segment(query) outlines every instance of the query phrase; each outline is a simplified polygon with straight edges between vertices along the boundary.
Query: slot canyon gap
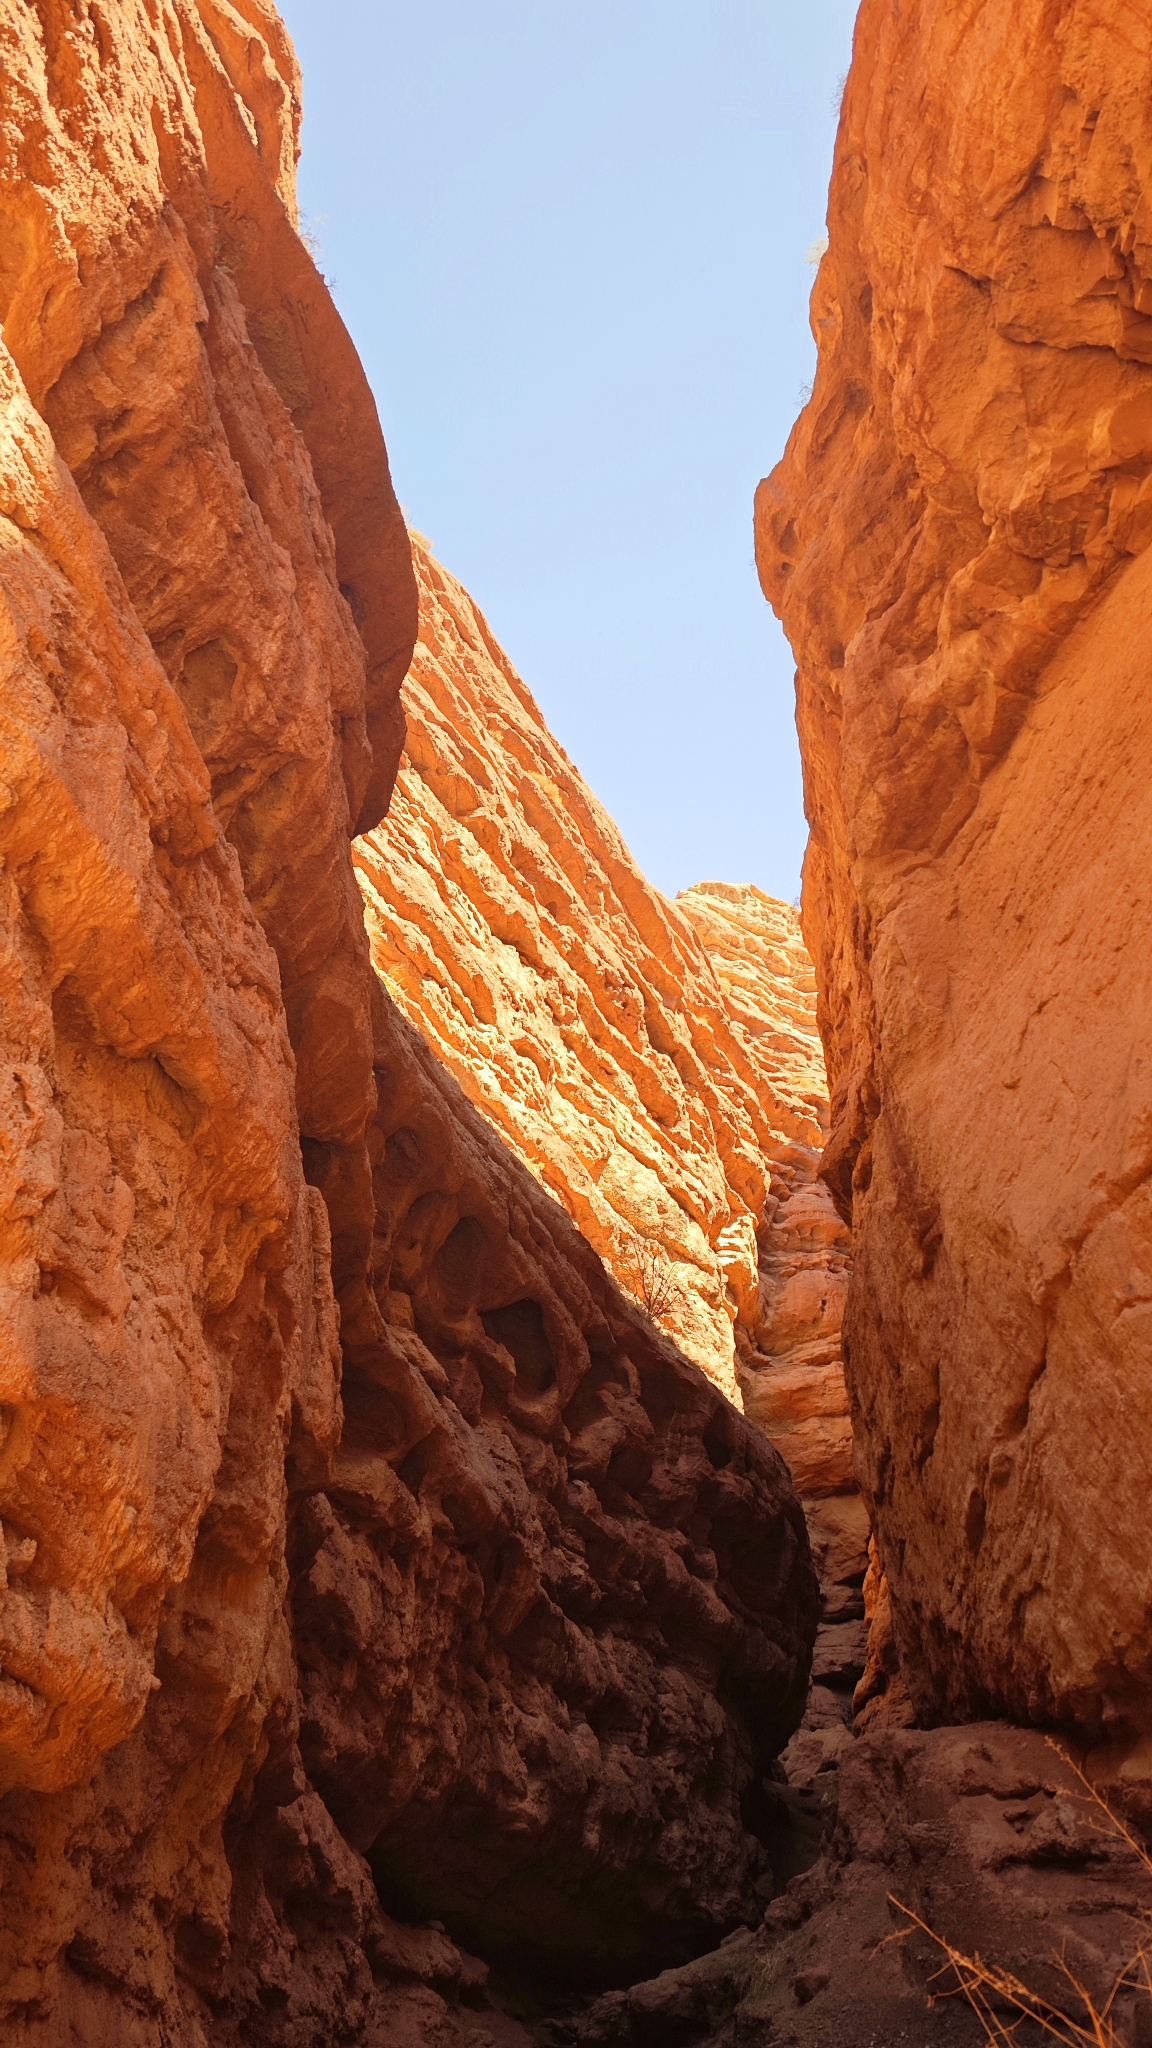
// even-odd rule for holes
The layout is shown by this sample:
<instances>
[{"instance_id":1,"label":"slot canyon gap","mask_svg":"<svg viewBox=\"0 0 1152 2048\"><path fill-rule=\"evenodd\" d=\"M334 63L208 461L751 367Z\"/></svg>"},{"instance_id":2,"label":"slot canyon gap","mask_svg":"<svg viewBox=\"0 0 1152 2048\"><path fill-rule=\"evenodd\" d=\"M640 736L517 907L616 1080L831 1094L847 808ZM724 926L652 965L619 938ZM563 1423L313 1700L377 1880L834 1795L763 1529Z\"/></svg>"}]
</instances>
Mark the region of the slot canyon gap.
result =
<instances>
[{"instance_id":1,"label":"slot canyon gap","mask_svg":"<svg viewBox=\"0 0 1152 2048\"><path fill-rule=\"evenodd\" d=\"M1152 812L1152 15L1130 0L862 0L812 301L816 386L754 507L758 574L794 648L808 824L802 915L732 876L662 896L563 751L472 597L401 517L372 392L297 221L300 69L269 0L0 0L0 2027L13 2048L877 2048L989 2038L962 1997L931 2002L940 1936L1015 1973L1074 2018L1111 1995L1109 2048L1149 2048L1152 1997L1124 1973L1152 1887L1140 1847L1152 1822Z\"/></svg>"}]
</instances>

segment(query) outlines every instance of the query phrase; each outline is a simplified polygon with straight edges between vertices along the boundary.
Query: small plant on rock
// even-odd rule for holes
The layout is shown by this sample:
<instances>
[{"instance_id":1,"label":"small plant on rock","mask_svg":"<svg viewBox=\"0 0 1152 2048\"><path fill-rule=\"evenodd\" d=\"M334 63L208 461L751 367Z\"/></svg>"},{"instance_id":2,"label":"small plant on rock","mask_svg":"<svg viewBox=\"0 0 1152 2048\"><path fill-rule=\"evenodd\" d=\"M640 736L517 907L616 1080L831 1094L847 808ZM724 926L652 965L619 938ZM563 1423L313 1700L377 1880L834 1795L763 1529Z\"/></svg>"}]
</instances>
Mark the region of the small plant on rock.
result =
<instances>
[{"instance_id":1,"label":"small plant on rock","mask_svg":"<svg viewBox=\"0 0 1152 2048\"><path fill-rule=\"evenodd\" d=\"M687 1307L688 1294L677 1280L674 1269L662 1245L632 1227L625 1232L622 1251L617 1260L617 1273L623 1287L642 1307L653 1322L662 1327Z\"/></svg>"}]
</instances>

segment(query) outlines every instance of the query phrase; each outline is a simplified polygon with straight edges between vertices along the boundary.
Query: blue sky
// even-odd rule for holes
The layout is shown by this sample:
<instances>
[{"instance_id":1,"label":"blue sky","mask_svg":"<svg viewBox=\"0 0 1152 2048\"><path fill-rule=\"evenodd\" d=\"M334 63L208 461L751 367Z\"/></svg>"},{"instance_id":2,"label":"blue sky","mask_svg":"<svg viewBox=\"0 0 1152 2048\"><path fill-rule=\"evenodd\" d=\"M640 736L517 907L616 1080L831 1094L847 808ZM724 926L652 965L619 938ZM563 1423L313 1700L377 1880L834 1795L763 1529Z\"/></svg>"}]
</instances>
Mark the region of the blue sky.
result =
<instances>
[{"instance_id":1,"label":"blue sky","mask_svg":"<svg viewBox=\"0 0 1152 2048\"><path fill-rule=\"evenodd\" d=\"M838 87L849 62L854 0L419 0L280 0L304 69L305 118L299 192L326 272L374 388L405 513L481 605L558 737L617 821L647 875L669 894L701 878L753 883L794 898L804 838L789 651L759 592L752 559L751 494L782 449L815 360L807 324L808 250L823 231Z\"/></svg>"}]
</instances>

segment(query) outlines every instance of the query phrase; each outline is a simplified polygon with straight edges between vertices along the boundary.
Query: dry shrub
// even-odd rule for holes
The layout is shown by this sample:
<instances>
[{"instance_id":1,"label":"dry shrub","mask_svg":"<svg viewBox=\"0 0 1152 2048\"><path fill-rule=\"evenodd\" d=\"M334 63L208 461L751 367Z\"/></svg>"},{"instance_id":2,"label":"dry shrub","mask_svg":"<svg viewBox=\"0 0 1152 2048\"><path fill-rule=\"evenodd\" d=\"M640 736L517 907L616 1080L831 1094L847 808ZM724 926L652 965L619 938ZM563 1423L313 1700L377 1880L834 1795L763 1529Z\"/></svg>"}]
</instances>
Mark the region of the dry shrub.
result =
<instances>
[{"instance_id":1,"label":"dry shrub","mask_svg":"<svg viewBox=\"0 0 1152 2048\"><path fill-rule=\"evenodd\" d=\"M1044 2038L1071 2048L1125 2048L1127 2037L1116 2032L1116 2001L1126 1989L1135 1989L1152 1999L1152 1910L1145 1907L1132 1917L1143 1920L1148 1931L1138 1940L1100 2005L1058 1953L1053 1959L1066 1979L1074 2001L1084 2008L1080 2019L1023 1983L1012 1972L955 1948L914 1911L890 1894L890 1902L912 1923L904 1932L920 1929L945 1957L937 1977L955 1973L956 1985L934 1996L964 1996L980 2021L986 2041L1000 2048L1022 2048L1018 2031L1028 2020ZM1058 1743L1049 1743L1085 1788L1081 1796L1102 1818L1105 1829L1127 1844L1147 1873L1152 1877L1152 1856L1143 1841L1131 1831L1081 1769Z\"/></svg>"},{"instance_id":2,"label":"dry shrub","mask_svg":"<svg viewBox=\"0 0 1152 2048\"><path fill-rule=\"evenodd\" d=\"M617 1273L622 1285L656 1324L663 1325L687 1307L687 1293L677 1280L668 1255L660 1244L633 1228L623 1232L623 1247L616 1261Z\"/></svg>"}]
</instances>

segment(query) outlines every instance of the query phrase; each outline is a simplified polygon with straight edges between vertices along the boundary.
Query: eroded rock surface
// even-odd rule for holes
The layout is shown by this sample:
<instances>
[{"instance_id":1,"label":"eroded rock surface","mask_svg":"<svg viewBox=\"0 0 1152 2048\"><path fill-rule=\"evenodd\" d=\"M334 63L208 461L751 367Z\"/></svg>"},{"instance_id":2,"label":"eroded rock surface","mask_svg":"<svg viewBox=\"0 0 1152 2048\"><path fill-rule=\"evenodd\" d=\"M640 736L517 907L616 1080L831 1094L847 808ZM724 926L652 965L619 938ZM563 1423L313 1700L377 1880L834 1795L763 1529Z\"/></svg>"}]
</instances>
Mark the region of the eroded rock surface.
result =
<instances>
[{"instance_id":1,"label":"eroded rock surface","mask_svg":"<svg viewBox=\"0 0 1152 2048\"><path fill-rule=\"evenodd\" d=\"M0 2032L24 2048L354 2041L375 2048L446 2048L469 2033L486 1972L429 1919L498 1947L531 1935L596 1955L680 1954L739 1917L763 1859L755 1788L800 1713L817 1613L802 1511L777 1453L618 1291L576 1229L465 1100L374 982L348 844L381 815L401 747L398 687L415 631L415 582L374 407L350 343L292 223L299 77L281 23L263 0L41 0L0 16L2 779L0 1218Z\"/></svg>"},{"instance_id":2,"label":"eroded rock surface","mask_svg":"<svg viewBox=\"0 0 1152 2048\"><path fill-rule=\"evenodd\" d=\"M840 1336L849 1265L848 1232L816 1170L827 1109L812 967L793 908L751 887L703 882L669 902L638 872L617 832L558 744L470 598L415 535L412 542L421 591L421 633L404 693L410 731L389 817L355 849L375 964L385 985L493 1126L577 1221L626 1289L642 1295L646 1247L678 1291L656 1315L727 1393L736 1393L788 1462L805 1505L821 1578L824 1626L816 1652L819 1685L788 1755L788 1769L825 1792L850 1728L853 1691L866 1665L863 1586L870 1530L856 1491Z\"/></svg>"},{"instance_id":3,"label":"eroded rock surface","mask_svg":"<svg viewBox=\"0 0 1152 2048\"><path fill-rule=\"evenodd\" d=\"M301 1746L310 1775L351 1840L370 1853L385 1898L437 1913L487 1951L528 1939L535 1952L624 1958L660 1944L681 1948L736 1919L763 1862L739 1815L802 1709L818 1601L801 1512L778 1454L610 1282L589 1245L469 1103L414 1029L382 998L377 1015L378 1110L371 1141L376 1198L373 1281L385 1329L345 1348L345 1426L332 1488L300 1510L293 1546L293 1603L303 1699Z\"/></svg>"},{"instance_id":4,"label":"eroded rock surface","mask_svg":"<svg viewBox=\"0 0 1152 2048\"><path fill-rule=\"evenodd\" d=\"M1118 0L1088 9L999 2L971 11L937 0L911 10L863 0L837 148L825 255L812 298L820 361L813 398L757 504L760 575L795 645L811 842L805 881L805 929L818 964L833 1097L826 1173L854 1227L855 1272L846 1325L858 1449L890 1589L894 1635L918 1713L930 1720L996 1711L1132 1741L1152 1730L1152 1525L1149 1520L1152 1071L1146 1053L1151 712L1146 684L1152 556L1152 25Z\"/></svg>"},{"instance_id":5,"label":"eroded rock surface","mask_svg":"<svg viewBox=\"0 0 1152 2048\"><path fill-rule=\"evenodd\" d=\"M768 1193L756 1223L757 1277L755 1296L744 1302L736 1325L737 1371L746 1409L784 1454L802 1496L821 1497L854 1488L851 1425L842 1365L840 1339L849 1271L849 1235L818 1175L819 1142L776 1149L768 1158ZM815 1107L823 1136L827 1119L826 1078L816 1025L814 974L794 910L754 889L707 882L678 895L677 904L693 925L718 977L729 1012L755 1049L765 1090L797 1092Z\"/></svg>"},{"instance_id":6,"label":"eroded rock surface","mask_svg":"<svg viewBox=\"0 0 1152 2048\"><path fill-rule=\"evenodd\" d=\"M414 537L421 592L421 629L405 695L409 735L391 812L356 851L375 963L387 985L471 1098L573 1217L626 1289L643 1297L646 1278L665 1285L659 1319L730 1397L739 1400L733 1347L747 1350L759 1325L759 1232L799 1177L811 1184L827 1093L814 1019L812 973L793 912L752 890L705 883L671 903L642 877L614 826L545 726L537 707L467 594Z\"/></svg>"}]
</instances>

